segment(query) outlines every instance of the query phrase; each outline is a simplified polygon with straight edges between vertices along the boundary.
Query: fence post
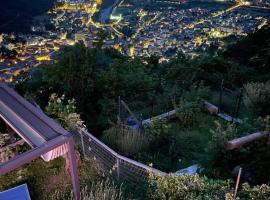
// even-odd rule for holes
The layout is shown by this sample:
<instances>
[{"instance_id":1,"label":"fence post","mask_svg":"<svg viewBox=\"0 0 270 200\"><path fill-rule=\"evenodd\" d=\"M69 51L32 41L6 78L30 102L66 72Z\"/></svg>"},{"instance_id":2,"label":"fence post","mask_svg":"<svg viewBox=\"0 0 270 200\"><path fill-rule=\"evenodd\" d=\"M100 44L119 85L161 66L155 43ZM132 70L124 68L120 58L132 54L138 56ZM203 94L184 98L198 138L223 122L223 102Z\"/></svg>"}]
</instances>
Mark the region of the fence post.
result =
<instances>
[{"instance_id":1,"label":"fence post","mask_svg":"<svg viewBox=\"0 0 270 200\"><path fill-rule=\"evenodd\" d=\"M121 116L121 98L119 95L118 100L118 116L120 120L121 121L122 121Z\"/></svg>"},{"instance_id":2,"label":"fence post","mask_svg":"<svg viewBox=\"0 0 270 200\"><path fill-rule=\"evenodd\" d=\"M81 144L84 157L86 157L85 148L83 137L82 129L80 127L79 131L81 140Z\"/></svg>"},{"instance_id":3,"label":"fence post","mask_svg":"<svg viewBox=\"0 0 270 200\"><path fill-rule=\"evenodd\" d=\"M119 182L120 178L120 166L119 159L117 156L116 160L117 158L116 162L117 172L117 179Z\"/></svg>"},{"instance_id":4,"label":"fence post","mask_svg":"<svg viewBox=\"0 0 270 200\"><path fill-rule=\"evenodd\" d=\"M224 80L222 80L220 88L219 102L218 113L220 113L222 108L222 104L223 90L223 86Z\"/></svg>"},{"instance_id":5,"label":"fence post","mask_svg":"<svg viewBox=\"0 0 270 200\"><path fill-rule=\"evenodd\" d=\"M242 99L243 95L243 89L241 89L240 92L237 97L237 101L235 113L235 118L238 118L241 104Z\"/></svg>"}]
</instances>

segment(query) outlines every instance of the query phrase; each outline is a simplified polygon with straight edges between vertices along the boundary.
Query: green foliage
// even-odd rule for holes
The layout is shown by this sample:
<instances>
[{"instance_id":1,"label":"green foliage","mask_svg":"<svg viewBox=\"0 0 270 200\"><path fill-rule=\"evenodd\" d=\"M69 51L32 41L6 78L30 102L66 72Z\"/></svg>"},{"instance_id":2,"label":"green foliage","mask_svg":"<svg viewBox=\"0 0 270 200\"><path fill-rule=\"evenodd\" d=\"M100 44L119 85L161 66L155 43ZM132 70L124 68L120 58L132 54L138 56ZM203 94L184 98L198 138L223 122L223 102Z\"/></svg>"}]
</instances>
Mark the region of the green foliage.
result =
<instances>
[{"instance_id":1,"label":"green foliage","mask_svg":"<svg viewBox=\"0 0 270 200\"><path fill-rule=\"evenodd\" d=\"M67 104L64 104L65 96L63 95L60 97L59 98L56 94L52 94L50 97L48 104L46 108L46 113L51 116L54 120L58 121L63 127L70 131L76 130L76 127L81 126L83 125L83 121L80 119L80 115L76 113L75 99L69 100L68 99Z\"/></svg>"},{"instance_id":2,"label":"green foliage","mask_svg":"<svg viewBox=\"0 0 270 200\"><path fill-rule=\"evenodd\" d=\"M235 199L240 200L266 200L270 198L270 186L265 184L259 185L252 187L249 184L245 183L239 188L236 199L234 198L232 185L230 180L214 180L197 174L193 176L189 175L185 175L179 176L169 175L161 177L150 175L149 181L150 187L148 194L150 199L154 199L156 200L160 199L177 200L188 200L192 199L197 200L231 200Z\"/></svg>"},{"instance_id":3,"label":"green foliage","mask_svg":"<svg viewBox=\"0 0 270 200\"><path fill-rule=\"evenodd\" d=\"M116 121L117 104L118 96L120 96L127 101L136 104L139 100L139 103L150 100L149 93L155 84L155 75L152 75L151 69L139 59L132 60L124 57L114 50L102 49L93 49L87 48L80 44L78 44L73 47L66 48L56 64L45 68L46 74L44 78L55 90L59 90L67 95L75 98L78 103L78 110L82 113L82 117L88 127L95 131L103 130L109 127L109 120Z\"/></svg>"},{"instance_id":4,"label":"green foliage","mask_svg":"<svg viewBox=\"0 0 270 200\"><path fill-rule=\"evenodd\" d=\"M232 139L237 138L240 134L235 124L231 123L222 123L219 121L215 121L214 129L211 128L210 130L212 137L208 143L207 147L205 148L205 152L207 156L202 161L201 163L204 169L204 173L212 177L220 177L225 178L223 177L228 177L231 171L231 166L229 161L232 159L232 155L226 150L227 142Z\"/></svg>"},{"instance_id":5,"label":"green foliage","mask_svg":"<svg viewBox=\"0 0 270 200\"><path fill-rule=\"evenodd\" d=\"M238 131L235 124L232 123L222 124L218 121L215 121L215 129L210 130L212 134L212 139L209 146L212 146L210 147L218 150L216 151L225 151L227 143L230 139L233 139L238 136Z\"/></svg>"},{"instance_id":6,"label":"green foliage","mask_svg":"<svg viewBox=\"0 0 270 200\"><path fill-rule=\"evenodd\" d=\"M148 125L145 125L144 130L145 134L147 134L150 142L151 142L152 146L155 142L158 147L161 143L167 143L167 141L172 139L170 134L170 130L171 126L170 125L166 119L154 119L152 123Z\"/></svg>"},{"instance_id":7,"label":"green foliage","mask_svg":"<svg viewBox=\"0 0 270 200\"><path fill-rule=\"evenodd\" d=\"M105 143L117 150L121 153L127 156L134 156L134 155L139 153L139 152L147 150L149 144L148 137L146 134L131 130L131 128L118 121L118 123L109 129L105 131L104 132L103 139Z\"/></svg>"},{"instance_id":8,"label":"green foliage","mask_svg":"<svg viewBox=\"0 0 270 200\"><path fill-rule=\"evenodd\" d=\"M257 119L257 123L259 123L262 131L270 131L270 115L268 115L264 117L260 117Z\"/></svg>"},{"instance_id":9,"label":"green foliage","mask_svg":"<svg viewBox=\"0 0 270 200\"><path fill-rule=\"evenodd\" d=\"M238 195L240 198L241 199L260 200L266 200L270 199L270 186L265 184L259 185L261 186L257 186L251 187L249 184L245 183L242 185L242 189L238 194Z\"/></svg>"},{"instance_id":10,"label":"green foliage","mask_svg":"<svg viewBox=\"0 0 270 200\"><path fill-rule=\"evenodd\" d=\"M203 55L191 60L191 65L192 65L196 66L197 72L197 74L196 79L200 81L204 80L206 84L216 87L224 80L225 85L233 85L240 86L244 83L249 79L249 75L250 73L248 68L243 67L237 63L231 60L227 59L222 56L214 56Z\"/></svg>"},{"instance_id":11,"label":"green foliage","mask_svg":"<svg viewBox=\"0 0 270 200\"><path fill-rule=\"evenodd\" d=\"M201 83L197 85L195 84L191 86L189 91L184 91L181 97L180 96L180 101L178 105L176 105L177 116L180 121L181 124L185 127L189 127L193 125L197 122L198 118L197 120L198 113L202 110L203 102L205 100L209 97L209 88L205 87L204 87L202 83Z\"/></svg>"},{"instance_id":12,"label":"green foliage","mask_svg":"<svg viewBox=\"0 0 270 200\"><path fill-rule=\"evenodd\" d=\"M241 40L236 44L232 45L223 53L225 58L236 61L241 64L246 66L250 66L252 70L252 76L250 76L251 81L269 81L269 59L270 53L269 49L270 45L269 41L270 39L270 29L269 25L268 25L258 30L253 33L251 33L246 37Z\"/></svg>"},{"instance_id":13,"label":"green foliage","mask_svg":"<svg viewBox=\"0 0 270 200\"><path fill-rule=\"evenodd\" d=\"M213 180L196 174L193 176L189 175L185 175L177 176L169 175L162 177L150 176L150 187L151 189L149 193L149 198L157 200L159 199L178 200L191 200L189 199L198 200L218 200L225 199L226 193L229 193L231 190L229 181Z\"/></svg>"},{"instance_id":14,"label":"green foliage","mask_svg":"<svg viewBox=\"0 0 270 200\"><path fill-rule=\"evenodd\" d=\"M246 91L246 94L244 98L244 102L247 108L248 108L254 113L260 115L265 115L270 114L270 82L265 82L267 83L249 83L244 86Z\"/></svg>"}]
</instances>

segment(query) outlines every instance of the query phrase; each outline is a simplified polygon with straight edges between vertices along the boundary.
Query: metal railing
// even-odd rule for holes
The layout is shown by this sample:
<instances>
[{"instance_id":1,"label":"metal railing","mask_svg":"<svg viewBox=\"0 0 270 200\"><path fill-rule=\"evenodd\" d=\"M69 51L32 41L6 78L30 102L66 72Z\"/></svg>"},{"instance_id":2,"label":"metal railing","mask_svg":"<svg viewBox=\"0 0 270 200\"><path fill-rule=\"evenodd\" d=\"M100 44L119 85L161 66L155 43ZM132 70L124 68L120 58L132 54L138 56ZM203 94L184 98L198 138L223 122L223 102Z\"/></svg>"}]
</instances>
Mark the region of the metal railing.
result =
<instances>
[{"instance_id":1,"label":"metal railing","mask_svg":"<svg viewBox=\"0 0 270 200\"><path fill-rule=\"evenodd\" d=\"M167 174L163 172L141 163L120 155L103 143L90 133L84 128L80 128L74 132L74 135L77 145L79 145L85 157L91 160L94 165L105 174L111 175L118 180L125 180L130 181L134 183L143 181L147 180L150 173L162 176Z\"/></svg>"}]
</instances>

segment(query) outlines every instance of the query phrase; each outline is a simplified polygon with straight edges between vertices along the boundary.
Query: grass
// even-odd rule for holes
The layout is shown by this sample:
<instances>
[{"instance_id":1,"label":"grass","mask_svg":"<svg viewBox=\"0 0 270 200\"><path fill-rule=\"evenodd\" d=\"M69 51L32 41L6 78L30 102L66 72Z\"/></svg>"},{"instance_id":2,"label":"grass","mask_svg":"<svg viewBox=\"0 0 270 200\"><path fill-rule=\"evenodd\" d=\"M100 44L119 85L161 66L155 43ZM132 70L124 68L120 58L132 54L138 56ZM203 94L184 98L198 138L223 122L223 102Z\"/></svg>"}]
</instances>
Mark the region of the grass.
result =
<instances>
[{"instance_id":1,"label":"grass","mask_svg":"<svg viewBox=\"0 0 270 200\"><path fill-rule=\"evenodd\" d=\"M205 113L201 113L197 124L191 127L183 128L177 120L172 121L168 121L169 129L168 137L170 137L169 141L165 141L163 144L158 147L154 149L150 149L150 151L139 155L139 159L142 161L152 165L157 168L163 170L167 172L174 172L178 170L189 166L195 164L199 163L207 157L206 149L212 136L210 129L214 128L214 121L219 119L215 117ZM152 153L152 155L149 154Z\"/></svg>"},{"instance_id":2,"label":"grass","mask_svg":"<svg viewBox=\"0 0 270 200\"><path fill-rule=\"evenodd\" d=\"M118 151L118 152L127 156L132 156L137 154L141 151L146 150L149 144L148 139L145 134L140 133L132 130L127 126L119 122L117 124L106 131L105 132L102 139L107 144L111 147Z\"/></svg>"},{"instance_id":3,"label":"grass","mask_svg":"<svg viewBox=\"0 0 270 200\"><path fill-rule=\"evenodd\" d=\"M32 200L64 200L73 199L71 190L72 188L69 175L66 172L65 167L65 163L63 158L59 158L49 162L45 162L41 159L37 159L26 165L17 171L15 170L0 177L0 191L8 189L27 182L30 194ZM114 200L118 199L120 200L124 198L124 193L122 192L121 185L116 184L112 181L108 179L94 169L92 164L87 161L83 161L79 169L79 174L80 182L82 190L83 200L92 200L96 199L105 200Z\"/></svg>"}]
</instances>

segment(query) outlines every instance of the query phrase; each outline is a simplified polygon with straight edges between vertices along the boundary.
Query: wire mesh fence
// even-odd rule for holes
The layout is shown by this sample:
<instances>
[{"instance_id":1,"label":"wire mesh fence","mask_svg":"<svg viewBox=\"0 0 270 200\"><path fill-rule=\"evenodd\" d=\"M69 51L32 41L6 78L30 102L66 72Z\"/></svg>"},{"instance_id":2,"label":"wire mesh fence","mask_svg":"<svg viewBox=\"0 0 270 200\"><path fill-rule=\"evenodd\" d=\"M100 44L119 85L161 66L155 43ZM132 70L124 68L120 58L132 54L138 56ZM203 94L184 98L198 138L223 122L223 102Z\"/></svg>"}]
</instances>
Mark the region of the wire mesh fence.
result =
<instances>
[{"instance_id":1,"label":"wire mesh fence","mask_svg":"<svg viewBox=\"0 0 270 200\"><path fill-rule=\"evenodd\" d=\"M143 164L128 158L120 155L99 140L90 133L84 128L79 128L74 132L74 136L76 143L81 149L85 157L91 160L94 165L105 174L113 177L119 180L123 180L130 181L136 183L147 180L150 173L162 176L166 174L163 172Z\"/></svg>"}]
</instances>

